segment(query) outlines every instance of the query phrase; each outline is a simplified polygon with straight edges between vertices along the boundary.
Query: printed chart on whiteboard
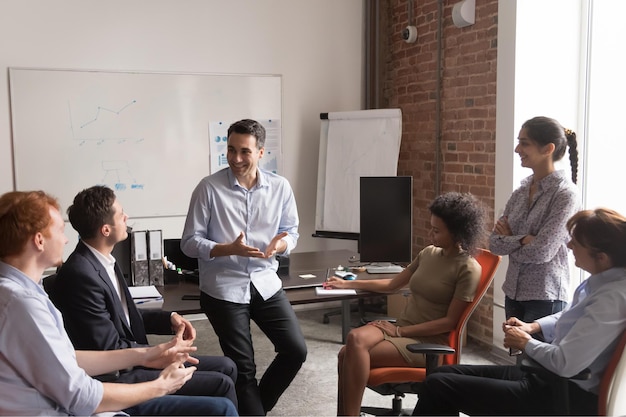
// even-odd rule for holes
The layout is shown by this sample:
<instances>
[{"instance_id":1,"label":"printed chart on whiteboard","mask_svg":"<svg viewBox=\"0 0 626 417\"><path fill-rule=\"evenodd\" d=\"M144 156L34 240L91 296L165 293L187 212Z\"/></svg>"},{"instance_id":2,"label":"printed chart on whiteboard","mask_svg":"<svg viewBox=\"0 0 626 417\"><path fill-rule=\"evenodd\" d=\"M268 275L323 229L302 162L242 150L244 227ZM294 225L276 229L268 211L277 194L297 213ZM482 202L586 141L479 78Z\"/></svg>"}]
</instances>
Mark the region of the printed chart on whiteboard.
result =
<instances>
[{"instance_id":1,"label":"printed chart on whiteboard","mask_svg":"<svg viewBox=\"0 0 626 417\"><path fill-rule=\"evenodd\" d=\"M280 173L281 161L281 120L277 118L275 119L256 119L266 130L265 148L263 157L259 162L259 167L265 170L275 173ZM218 121L210 122L209 126L210 144L210 165L212 174L224 168L228 167L227 156L227 132L230 125L237 120L230 121Z\"/></svg>"}]
</instances>

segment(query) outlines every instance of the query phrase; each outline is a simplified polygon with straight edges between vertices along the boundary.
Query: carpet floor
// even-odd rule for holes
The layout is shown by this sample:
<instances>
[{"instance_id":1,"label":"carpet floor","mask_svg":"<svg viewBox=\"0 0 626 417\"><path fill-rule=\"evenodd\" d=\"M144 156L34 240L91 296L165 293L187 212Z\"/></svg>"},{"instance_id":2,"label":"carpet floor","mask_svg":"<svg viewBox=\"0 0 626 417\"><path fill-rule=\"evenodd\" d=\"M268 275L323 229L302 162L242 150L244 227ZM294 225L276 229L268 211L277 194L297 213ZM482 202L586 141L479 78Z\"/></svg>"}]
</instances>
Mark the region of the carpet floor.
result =
<instances>
[{"instance_id":1,"label":"carpet floor","mask_svg":"<svg viewBox=\"0 0 626 417\"><path fill-rule=\"evenodd\" d=\"M337 384L337 354L341 346L341 328L339 316L332 317L329 324L322 324L323 313L328 310L306 310L297 312L308 349L308 356L299 373L268 416L336 416ZM196 345L198 349L197 353L203 355L222 355L216 336L208 320L199 315L190 317L198 334ZM259 378L270 363L274 356L273 346L254 323L252 333ZM494 363L488 352L470 345L463 350L463 363ZM392 396L383 396L367 388L362 402L364 406L391 408ZM410 414L417 401L416 395L407 394L403 401L403 409ZM167 336L153 336L149 337L151 343L158 343L168 340Z\"/></svg>"}]
</instances>

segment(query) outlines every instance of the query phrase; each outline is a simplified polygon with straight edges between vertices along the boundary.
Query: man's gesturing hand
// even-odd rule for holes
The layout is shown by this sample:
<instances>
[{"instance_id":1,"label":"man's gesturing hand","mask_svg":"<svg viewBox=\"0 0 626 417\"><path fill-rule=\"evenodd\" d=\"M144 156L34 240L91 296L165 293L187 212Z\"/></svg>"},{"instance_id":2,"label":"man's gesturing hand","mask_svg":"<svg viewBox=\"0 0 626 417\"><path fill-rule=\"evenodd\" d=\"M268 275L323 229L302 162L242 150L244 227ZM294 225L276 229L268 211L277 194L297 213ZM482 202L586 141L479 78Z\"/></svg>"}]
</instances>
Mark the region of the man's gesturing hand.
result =
<instances>
[{"instance_id":1,"label":"man's gesturing hand","mask_svg":"<svg viewBox=\"0 0 626 417\"><path fill-rule=\"evenodd\" d=\"M266 255L258 248L246 245L245 242L245 236L242 230L238 237L231 244L233 254L240 256L249 257L253 257L262 258Z\"/></svg>"},{"instance_id":2,"label":"man's gesturing hand","mask_svg":"<svg viewBox=\"0 0 626 417\"><path fill-rule=\"evenodd\" d=\"M267 246L265 254L265 258L269 258L273 256L277 253L281 253L285 251L287 244L281 239L289 235L287 232L282 232L274 237Z\"/></svg>"}]
</instances>

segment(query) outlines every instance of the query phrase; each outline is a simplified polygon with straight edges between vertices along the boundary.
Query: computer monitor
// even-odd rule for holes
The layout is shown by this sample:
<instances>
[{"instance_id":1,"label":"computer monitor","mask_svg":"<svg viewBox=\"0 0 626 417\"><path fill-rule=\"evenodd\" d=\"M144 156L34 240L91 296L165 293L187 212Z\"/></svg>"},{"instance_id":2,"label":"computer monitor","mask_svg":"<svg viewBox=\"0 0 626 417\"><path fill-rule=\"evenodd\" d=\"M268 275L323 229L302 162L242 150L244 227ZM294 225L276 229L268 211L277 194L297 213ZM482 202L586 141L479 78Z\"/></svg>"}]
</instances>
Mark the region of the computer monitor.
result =
<instances>
[{"instance_id":1,"label":"computer monitor","mask_svg":"<svg viewBox=\"0 0 626 417\"><path fill-rule=\"evenodd\" d=\"M198 269L198 262L197 258L191 258L184 254L180 248L181 239L164 239L163 242L164 255L166 256L169 261L175 264L177 268L180 268L185 271L194 271Z\"/></svg>"},{"instance_id":2,"label":"computer monitor","mask_svg":"<svg viewBox=\"0 0 626 417\"><path fill-rule=\"evenodd\" d=\"M412 176L397 176L395 177L360 177L360 224L359 245L360 261L366 263L376 263L380 264L395 263L410 263L412 259L412 211L413 207L412 194Z\"/></svg>"}]
</instances>

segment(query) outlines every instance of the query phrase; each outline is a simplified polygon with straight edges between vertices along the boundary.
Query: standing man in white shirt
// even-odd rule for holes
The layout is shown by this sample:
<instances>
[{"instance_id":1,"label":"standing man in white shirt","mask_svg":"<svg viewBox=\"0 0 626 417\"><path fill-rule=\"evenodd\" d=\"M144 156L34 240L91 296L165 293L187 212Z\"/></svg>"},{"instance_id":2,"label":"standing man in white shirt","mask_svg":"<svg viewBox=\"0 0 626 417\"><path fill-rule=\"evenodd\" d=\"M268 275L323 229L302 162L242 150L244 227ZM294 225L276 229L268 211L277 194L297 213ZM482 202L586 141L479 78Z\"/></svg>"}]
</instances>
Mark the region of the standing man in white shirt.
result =
<instances>
[{"instance_id":1,"label":"standing man in white shirt","mask_svg":"<svg viewBox=\"0 0 626 417\"><path fill-rule=\"evenodd\" d=\"M234 360L238 369L236 385L240 415L264 415L271 410L299 370L307 355L307 348L296 316L283 290L281 281L277 274L278 263L275 254L288 255L297 244L299 221L295 199L290 185L285 178L259 168L258 163L264 154L265 130L261 124L253 120L245 119L234 123L229 127L227 158L229 167L202 179L192 194L180 247L186 255L198 258L200 275L201 305L219 338L224 354ZM257 384L256 367L250 329L250 319L254 321L273 343L277 355Z\"/></svg>"}]
</instances>

